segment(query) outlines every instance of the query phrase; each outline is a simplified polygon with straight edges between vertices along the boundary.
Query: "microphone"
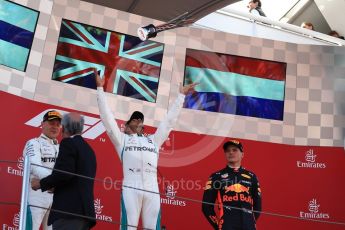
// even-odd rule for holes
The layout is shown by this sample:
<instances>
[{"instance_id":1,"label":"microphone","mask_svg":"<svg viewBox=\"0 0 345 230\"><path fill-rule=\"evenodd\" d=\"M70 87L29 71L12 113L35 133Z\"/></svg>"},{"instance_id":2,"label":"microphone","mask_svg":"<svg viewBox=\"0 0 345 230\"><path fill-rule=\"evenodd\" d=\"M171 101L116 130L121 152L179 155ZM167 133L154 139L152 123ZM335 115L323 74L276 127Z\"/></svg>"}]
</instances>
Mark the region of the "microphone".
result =
<instances>
[{"instance_id":1,"label":"microphone","mask_svg":"<svg viewBox=\"0 0 345 230\"><path fill-rule=\"evenodd\" d=\"M153 38L156 37L157 33L157 28L152 24L149 25L144 27L142 27L138 28L137 32L138 36L140 39L140 40L145 41L149 39L149 38Z\"/></svg>"}]
</instances>

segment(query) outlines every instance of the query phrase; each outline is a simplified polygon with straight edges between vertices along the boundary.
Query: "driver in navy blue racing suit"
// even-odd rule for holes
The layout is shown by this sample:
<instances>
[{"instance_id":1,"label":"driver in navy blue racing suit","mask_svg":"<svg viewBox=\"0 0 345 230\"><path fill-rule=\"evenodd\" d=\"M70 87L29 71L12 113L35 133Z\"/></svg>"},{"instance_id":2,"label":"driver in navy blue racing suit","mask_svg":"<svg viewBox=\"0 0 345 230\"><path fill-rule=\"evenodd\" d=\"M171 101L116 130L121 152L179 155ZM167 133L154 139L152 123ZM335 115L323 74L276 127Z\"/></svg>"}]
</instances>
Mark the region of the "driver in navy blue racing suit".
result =
<instances>
[{"instance_id":1,"label":"driver in navy blue racing suit","mask_svg":"<svg viewBox=\"0 0 345 230\"><path fill-rule=\"evenodd\" d=\"M205 192L204 190L202 209L203 213L214 229L225 230L256 230L256 222L259 217L261 209L261 192L258 180L255 174L247 170L240 165L243 157L243 146L238 140L230 140L223 145L224 152L228 163L226 167L212 174L206 183ZM219 209L217 214L215 209Z\"/></svg>"}]
</instances>

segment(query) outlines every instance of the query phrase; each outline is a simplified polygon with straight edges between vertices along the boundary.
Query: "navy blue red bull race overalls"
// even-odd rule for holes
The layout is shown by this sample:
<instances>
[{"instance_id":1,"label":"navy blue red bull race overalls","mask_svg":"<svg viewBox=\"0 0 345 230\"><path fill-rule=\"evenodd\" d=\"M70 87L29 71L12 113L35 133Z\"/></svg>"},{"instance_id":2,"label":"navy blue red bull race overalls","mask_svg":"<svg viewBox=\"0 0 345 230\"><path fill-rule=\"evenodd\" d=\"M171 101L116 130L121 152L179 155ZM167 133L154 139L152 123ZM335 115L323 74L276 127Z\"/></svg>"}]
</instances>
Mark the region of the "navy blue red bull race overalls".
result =
<instances>
[{"instance_id":1,"label":"navy blue red bull race overalls","mask_svg":"<svg viewBox=\"0 0 345 230\"><path fill-rule=\"evenodd\" d=\"M204 190L202 209L203 213L209 222L215 229L224 230L256 230L256 221L259 217L261 209L261 192L258 180L255 174L247 170L242 167L234 169L227 166L224 169L212 174L206 184L205 191Z\"/></svg>"}]
</instances>

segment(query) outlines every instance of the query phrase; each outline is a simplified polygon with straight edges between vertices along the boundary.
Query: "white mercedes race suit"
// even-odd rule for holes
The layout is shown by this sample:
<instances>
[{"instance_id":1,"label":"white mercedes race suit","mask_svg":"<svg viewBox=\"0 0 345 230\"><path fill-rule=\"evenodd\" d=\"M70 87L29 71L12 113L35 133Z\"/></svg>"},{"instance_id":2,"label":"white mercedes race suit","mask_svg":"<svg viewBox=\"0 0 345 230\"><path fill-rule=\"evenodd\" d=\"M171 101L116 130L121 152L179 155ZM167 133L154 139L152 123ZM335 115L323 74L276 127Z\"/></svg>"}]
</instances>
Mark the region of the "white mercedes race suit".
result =
<instances>
[{"instance_id":1,"label":"white mercedes race suit","mask_svg":"<svg viewBox=\"0 0 345 230\"><path fill-rule=\"evenodd\" d=\"M30 163L33 164L41 165L46 167L53 168L58 154L59 146L56 140L55 141L49 138L42 133L38 138L30 139L26 144L23 153L24 157L27 153L29 155ZM53 194L39 190L35 191L29 185L29 194L28 201L30 205L34 205L47 208L50 208L53 200ZM33 230L38 230L42 222L43 229L52 229L52 227L47 225L48 215L49 217L49 211L40 208L30 207L32 218ZM33 177L41 179L51 174L52 170L45 168L31 165L30 172L30 178L34 178Z\"/></svg>"},{"instance_id":2,"label":"white mercedes race suit","mask_svg":"<svg viewBox=\"0 0 345 230\"><path fill-rule=\"evenodd\" d=\"M157 169L159 149L167 138L175 123L182 107L184 101L185 95L179 94L177 98L169 110L167 115L156 130L155 134L146 136L141 136L136 134L130 135L125 134L120 131L107 104L103 89L102 87L98 87L98 104L101 118L109 136L114 145L122 163L124 177L123 182L121 201L121 224L120 229L137 229L130 226L138 226L140 214L142 215L142 220L143 228L154 229L160 229L160 201L159 190L157 180ZM156 192L154 193L146 192L141 190L146 190Z\"/></svg>"}]
</instances>

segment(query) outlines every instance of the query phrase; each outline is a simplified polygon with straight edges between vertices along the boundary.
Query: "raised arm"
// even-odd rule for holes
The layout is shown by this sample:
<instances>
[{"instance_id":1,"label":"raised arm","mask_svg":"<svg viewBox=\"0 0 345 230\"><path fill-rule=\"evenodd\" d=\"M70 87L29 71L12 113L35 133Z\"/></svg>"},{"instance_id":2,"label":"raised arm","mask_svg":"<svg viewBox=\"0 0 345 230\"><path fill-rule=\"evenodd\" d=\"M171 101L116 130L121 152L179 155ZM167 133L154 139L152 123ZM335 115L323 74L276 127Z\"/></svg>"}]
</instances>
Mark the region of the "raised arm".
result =
<instances>
[{"instance_id":1,"label":"raised arm","mask_svg":"<svg viewBox=\"0 0 345 230\"><path fill-rule=\"evenodd\" d=\"M121 151L121 147L123 142L124 135L120 130L108 106L103 88L104 83L104 79L101 79L101 78L95 70L97 89L97 100L101 119L106 129L108 135L115 147L118 155L120 156Z\"/></svg>"},{"instance_id":2,"label":"raised arm","mask_svg":"<svg viewBox=\"0 0 345 230\"><path fill-rule=\"evenodd\" d=\"M179 115L184 102L185 95L192 91L194 91L194 87L199 83L195 83L184 86L180 86L179 93L178 97L176 99L172 105L169 109L167 114L165 118L162 120L157 129L154 135L154 140L156 144L156 146L159 150L160 147L168 137L176 122Z\"/></svg>"}]
</instances>

